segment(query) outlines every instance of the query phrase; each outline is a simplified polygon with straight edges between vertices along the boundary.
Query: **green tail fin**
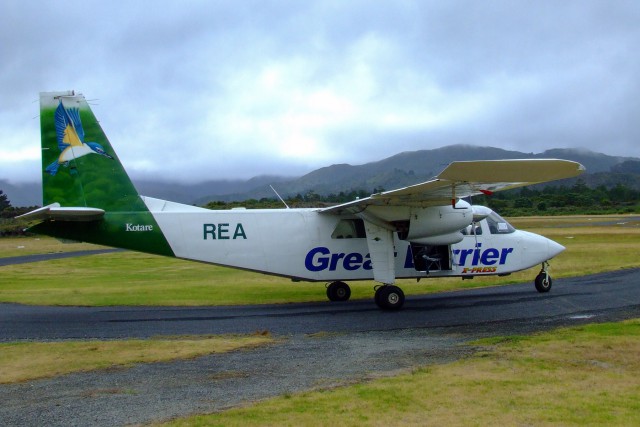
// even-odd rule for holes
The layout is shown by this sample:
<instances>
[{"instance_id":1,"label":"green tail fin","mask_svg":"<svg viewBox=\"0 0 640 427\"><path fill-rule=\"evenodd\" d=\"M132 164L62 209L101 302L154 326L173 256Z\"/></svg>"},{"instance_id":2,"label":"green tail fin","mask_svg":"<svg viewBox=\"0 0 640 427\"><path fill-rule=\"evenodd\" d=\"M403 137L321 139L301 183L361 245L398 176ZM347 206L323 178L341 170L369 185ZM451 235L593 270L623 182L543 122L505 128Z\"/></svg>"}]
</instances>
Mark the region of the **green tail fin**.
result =
<instances>
[{"instance_id":1,"label":"green tail fin","mask_svg":"<svg viewBox=\"0 0 640 427\"><path fill-rule=\"evenodd\" d=\"M63 206L88 207L99 208L109 212L134 212L147 210L83 95L69 91L40 93L40 102L43 181L43 206L56 202Z\"/></svg>"},{"instance_id":2,"label":"green tail fin","mask_svg":"<svg viewBox=\"0 0 640 427\"><path fill-rule=\"evenodd\" d=\"M175 256L157 222L136 190L107 138L83 96L72 91L40 93L43 188L43 206L59 203L61 207L96 208L105 211L102 219L87 218L86 222L73 218L60 217L56 220L46 220L29 228L36 233L62 238L130 249L162 255Z\"/></svg>"}]
</instances>

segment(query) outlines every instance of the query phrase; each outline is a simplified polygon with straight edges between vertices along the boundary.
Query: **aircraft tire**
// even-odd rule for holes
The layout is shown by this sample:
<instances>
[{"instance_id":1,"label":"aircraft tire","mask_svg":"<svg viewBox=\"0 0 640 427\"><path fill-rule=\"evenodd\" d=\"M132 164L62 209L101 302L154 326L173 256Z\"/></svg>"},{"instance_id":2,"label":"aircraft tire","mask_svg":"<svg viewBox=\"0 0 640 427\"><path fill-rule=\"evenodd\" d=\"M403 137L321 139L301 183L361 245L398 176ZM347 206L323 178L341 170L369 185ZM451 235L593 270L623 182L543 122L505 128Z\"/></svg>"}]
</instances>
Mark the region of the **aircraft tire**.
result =
<instances>
[{"instance_id":1,"label":"aircraft tire","mask_svg":"<svg viewBox=\"0 0 640 427\"><path fill-rule=\"evenodd\" d=\"M403 292L399 287L391 285L387 285L379 288L376 292L375 297L375 301L379 308L392 311L400 309L403 305L405 300L405 296Z\"/></svg>"},{"instance_id":2,"label":"aircraft tire","mask_svg":"<svg viewBox=\"0 0 640 427\"><path fill-rule=\"evenodd\" d=\"M327 296L329 300L333 302L338 301L345 301L349 300L351 293L350 287L345 283L341 281L336 281L328 285L327 290Z\"/></svg>"},{"instance_id":3,"label":"aircraft tire","mask_svg":"<svg viewBox=\"0 0 640 427\"><path fill-rule=\"evenodd\" d=\"M384 286L387 286L385 285L378 285L374 286L374 300L377 306L381 308L382 308L380 305L380 294L379 290Z\"/></svg>"},{"instance_id":4,"label":"aircraft tire","mask_svg":"<svg viewBox=\"0 0 640 427\"><path fill-rule=\"evenodd\" d=\"M544 293L549 292L552 286L552 279L550 275L543 273L541 273L536 276L535 281L535 286L537 291L541 293Z\"/></svg>"}]
</instances>

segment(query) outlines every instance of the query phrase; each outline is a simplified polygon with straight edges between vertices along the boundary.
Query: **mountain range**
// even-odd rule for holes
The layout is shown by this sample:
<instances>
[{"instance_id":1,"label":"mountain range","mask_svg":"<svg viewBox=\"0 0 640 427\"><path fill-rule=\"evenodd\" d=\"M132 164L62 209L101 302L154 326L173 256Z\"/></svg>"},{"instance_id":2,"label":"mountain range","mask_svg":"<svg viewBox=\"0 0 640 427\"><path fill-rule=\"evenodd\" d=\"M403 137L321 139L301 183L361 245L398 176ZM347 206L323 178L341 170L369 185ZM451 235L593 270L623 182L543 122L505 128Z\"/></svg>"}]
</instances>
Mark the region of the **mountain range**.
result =
<instances>
[{"instance_id":1,"label":"mountain range","mask_svg":"<svg viewBox=\"0 0 640 427\"><path fill-rule=\"evenodd\" d=\"M605 185L610 186L622 183L634 188L640 188L640 158L613 156L580 149L553 149L538 153L527 153L496 148L465 145L453 145L436 149L404 152L379 161L359 165L337 164L321 168L297 178L289 178L274 176L258 176L248 180L214 180L193 184L182 184L174 182L158 182L143 180L133 180L140 194L183 203L201 205L217 200L228 201L276 197L270 184L284 197L306 194L311 191L322 195L363 189L371 192L375 188L388 190L418 183L431 179L453 161L469 160L557 158L580 162L586 167L587 173L581 177L589 186ZM26 184L14 185L0 179L0 189L6 193L13 206L32 206L40 204L41 189L39 184Z\"/></svg>"}]
</instances>

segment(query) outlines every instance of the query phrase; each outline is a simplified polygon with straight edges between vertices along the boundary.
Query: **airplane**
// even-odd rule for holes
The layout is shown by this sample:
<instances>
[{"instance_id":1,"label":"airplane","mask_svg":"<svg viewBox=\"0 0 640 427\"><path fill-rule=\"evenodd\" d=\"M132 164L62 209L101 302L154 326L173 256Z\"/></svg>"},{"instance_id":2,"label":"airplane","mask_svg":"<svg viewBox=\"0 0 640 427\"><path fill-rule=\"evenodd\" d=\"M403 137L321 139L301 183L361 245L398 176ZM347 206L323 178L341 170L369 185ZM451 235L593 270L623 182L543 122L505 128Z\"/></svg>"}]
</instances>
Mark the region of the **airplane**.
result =
<instances>
[{"instance_id":1,"label":"airplane","mask_svg":"<svg viewBox=\"0 0 640 427\"><path fill-rule=\"evenodd\" d=\"M83 95L70 91L40 93L40 106L43 183L43 207L18 217L28 222L30 232L56 237L231 267L285 277L295 281L325 282L329 301L347 301L352 293L347 281L376 280L374 301L381 310L398 310L404 305L405 295L395 280L402 278L430 278L506 275L541 264L541 269L534 281L537 291L543 293L551 289L552 279L548 272L549 260L566 249L561 245L540 235L516 229L492 209L468 203L464 198L550 181L578 176L586 169L577 162L555 159L533 159L462 161L453 162L431 180L329 207L311 208L251 209L212 210L139 195Z\"/></svg>"}]
</instances>

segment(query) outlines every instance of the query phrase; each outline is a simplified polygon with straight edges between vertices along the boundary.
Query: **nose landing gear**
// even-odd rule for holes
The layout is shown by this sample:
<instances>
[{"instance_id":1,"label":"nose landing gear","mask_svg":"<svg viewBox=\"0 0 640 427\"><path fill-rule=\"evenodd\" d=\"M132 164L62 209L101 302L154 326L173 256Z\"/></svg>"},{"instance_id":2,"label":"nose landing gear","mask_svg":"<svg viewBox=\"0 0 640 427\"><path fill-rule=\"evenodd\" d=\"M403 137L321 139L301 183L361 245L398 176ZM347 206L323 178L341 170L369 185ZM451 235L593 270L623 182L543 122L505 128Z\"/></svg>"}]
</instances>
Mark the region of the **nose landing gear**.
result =
<instances>
[{"instance_id":1,"label":"nose landing gear","mask_svg":"<svg viewBox=\"0 0 640 427\"><path fill-rule=\"evenodd\" d=\"M537 292L544 293L549 292L552 286L552 279L548 271L549 265L548 261L543 261L540 273L536 277L534 282Z\"/></svg>"}]
</instances>

